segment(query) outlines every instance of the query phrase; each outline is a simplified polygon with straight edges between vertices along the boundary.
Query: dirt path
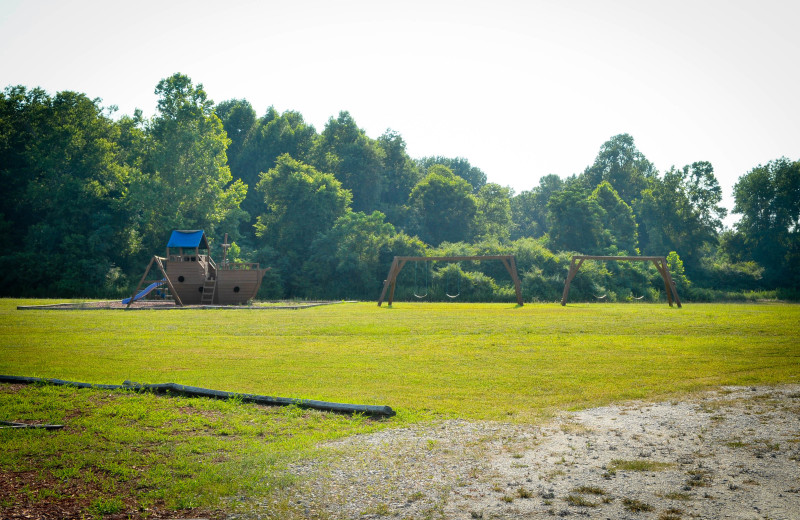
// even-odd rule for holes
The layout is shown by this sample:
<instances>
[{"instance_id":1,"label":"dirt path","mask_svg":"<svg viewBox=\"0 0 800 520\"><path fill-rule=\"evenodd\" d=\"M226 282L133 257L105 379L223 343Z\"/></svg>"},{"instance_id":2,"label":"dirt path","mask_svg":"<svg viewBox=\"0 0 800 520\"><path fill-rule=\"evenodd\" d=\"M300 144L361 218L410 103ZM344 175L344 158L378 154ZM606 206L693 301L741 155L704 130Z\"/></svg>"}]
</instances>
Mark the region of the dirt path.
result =
<instances>
[{"instance_id":1,"label":"dirt path","mask_svg":"<svg viewBox=\"0 0 800 520\"><path fill-rule=\"evenodd\" d=\"M525 426L482 422L450 421L431 426L389 430L328 444L325 457L291 469L308 479L287 498L301 518L436 518L459 519L581 517L603 519L647 519L670 520L694 518L800 520L800 385L776 387L725 388L679 402L633 403L564 414L546 426ZM270 504L257 504L244 518L270 518Z\"/></svg>"}]
</instances>

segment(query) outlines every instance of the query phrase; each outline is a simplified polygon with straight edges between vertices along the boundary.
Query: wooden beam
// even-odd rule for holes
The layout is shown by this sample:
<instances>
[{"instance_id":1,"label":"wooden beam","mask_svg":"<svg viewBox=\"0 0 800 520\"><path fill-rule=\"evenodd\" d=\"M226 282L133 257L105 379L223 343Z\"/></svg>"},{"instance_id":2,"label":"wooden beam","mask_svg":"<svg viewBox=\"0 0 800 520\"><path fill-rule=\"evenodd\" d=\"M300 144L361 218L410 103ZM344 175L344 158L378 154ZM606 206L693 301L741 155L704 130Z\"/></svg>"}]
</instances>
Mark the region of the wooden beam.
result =
<instances>
[{"instance_id":1,"label":"wooden beam","mask_svg":"<svg viewBox=\"0 0 800 520\"><path fill-rule=\"evenodd\" d=\"M666 260L662 258L660 259L652 261L661 276L664 283L665 291L669 306L672 307L673 305L673 300L672 293L670 289L670 283L668 277L668 271L666 267Z\"/></svg>"},{"instance_id":2,"label":"wooden beam","mask_svg":"<svg viewBox=\"0 0 800 520\"><path fill-rule=\"evenodd\" d=\"M664 257L654 256L605 256L583 255L576 255L572 258L582 259L599 260L624 261L655 261L664 259Z\"/></svg>"},{"instance_id":3,"label":"wooden beam","mask_svg":"<svg viewBox=\"0 0 800 520\"><path fill-rule=\"evenodd\" d=\"M571 262L562 297L561 305L565 307L567 300L568 296L571 282L576 275L579 269L583 263L585 259L577 256L573 256ZM579 259L579 261L576 265L576 259Z\"/></svg>"},{"instance_id":4,"label":"wooden beam","mask_svg":"<svg viewBox=\"0 0 800 520\"><path fill-rule=\"evenodd\" d=\"M484 256L436 256L432 257L418 256L403 256L395 257L402 261L448 261L452 262L467 261L499 260L508 259L514 255L486 255Z\"/></svg>"},{"instance_id":5,"label":"wooden beam","mask_svg":"<svg viewBox=\"0 0 800 520\"><path fill-rule=\"evenodd\" d=\"M155 259L155 255L150 261L143 275L131 296L129 301L126 307L127 310L131 305L134 301L135 296L137 295L140 289L150 270Z\"/></svg>"},{"instance_id":6,"label":"wooden beam","mask_svg":"<svg viewBox=\"0 0 800 520\"><path fill-rule=\"evenodd\" d=\"M387 292L387 290L392 283L393 279L393 275L395 270L398 263L398 258L399 257L395 256L389 270L387 277L384 281L384 283L382 291L378 301L379 308L383 302Z\"/></svg>"},{"instance_id":7,"label":"wooden beam","mask_svg":"<svg viewBox=\"0 0 800 520\"><path fill-rule=\"evenodd\" d=\"M520 307L524 305L522 298L521 290L521 286L516 268L515 260L513 256L507 258L502 258L500 259L503 264L506 268L514 284L517 303Z\"/></svg>"},{"instance_id":8,"label":"wooden beam","mask_svg":"<svg viewBox=\"0 0 800 520\"><path fill-rule=\"evenodd\" d=\"M516 265L515 256L511 254L510 260L512 279L514 283L517 300L519 306L524 306L521 288L521 282L518 275L518 270Z\"/></svg>"},{"instance_id":9,"label":"wooden beam","mask_svg":"<svg viewBox=\"0 0 800 520\"><path fill-rule=\"evenodd\" d=\"M665 279L671 291L672 297L679 308L683 308L681 302L678 296L676 285L671 276L666 259L667 258L663 258L663 263Z\"/></svg>"},{"instance_id":10,"label":"wooden beam","mask_svg":"<svg viewBox=\"0 0 800 520\"><path fill-rule=\"evenodd\" d=\"M388 305L392 306L396 287L396 281L400 271L401 271L407 262L404 260L400 260L397 266L393 276L391 285L390 290Z\"/></svg>"},{"instance_id":11,"label":"wooden beam","mask_svg":"<svg viewBox=\"0 0 800 520\"><path fill-rule=\"evenodd\" d=\"M177 305L183 307L183 304L177 292L173 286L167 274L161 259L160 257L154 256L157 264L165 279L172 294L175 299Z\"/></svg>"}]
</instances>

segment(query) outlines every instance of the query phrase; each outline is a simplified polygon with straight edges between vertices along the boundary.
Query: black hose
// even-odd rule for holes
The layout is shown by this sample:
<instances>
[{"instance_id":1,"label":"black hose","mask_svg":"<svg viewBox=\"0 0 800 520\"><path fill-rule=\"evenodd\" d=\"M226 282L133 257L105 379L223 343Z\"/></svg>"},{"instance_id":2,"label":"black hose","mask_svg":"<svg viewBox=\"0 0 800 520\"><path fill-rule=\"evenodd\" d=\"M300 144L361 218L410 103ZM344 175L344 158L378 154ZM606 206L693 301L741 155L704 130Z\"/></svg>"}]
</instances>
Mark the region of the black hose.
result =
<instances>
[{"instance_id":1,"label":"black hose","mask_svg":"<svg viewBox=\"0 0 800 520\"><path fill-rule=\"evenodd\" d=\"M9 383L28 384L39 383L87 388L117 390L150 391L154 393L174 393L179 395L197 397L205 397L217 399L239 399L243 402L274 406L284 406L293 405L304 408L347 414L361 414L375 416L390 417L396 415L390 406L382 405L361 405L292 398L277 397L221 391L188 386L173 383L157 384L144 384L128 381L124 381L122 385L96 384L32 377L0 375L0 383Z\"/></svg>"},{"instance_id":2,"label":"black hose","mask_svg":"<svg viewBox=\"0 0 800 520\"><path fill-rule=\"evenodd\" d=\"M15 422L5 421L0 421L0 429L6 428L19 429L35 429L56 430L61 429L65 426L61 425L41 424L32 424Z\"/></svg>"}]
</instances>

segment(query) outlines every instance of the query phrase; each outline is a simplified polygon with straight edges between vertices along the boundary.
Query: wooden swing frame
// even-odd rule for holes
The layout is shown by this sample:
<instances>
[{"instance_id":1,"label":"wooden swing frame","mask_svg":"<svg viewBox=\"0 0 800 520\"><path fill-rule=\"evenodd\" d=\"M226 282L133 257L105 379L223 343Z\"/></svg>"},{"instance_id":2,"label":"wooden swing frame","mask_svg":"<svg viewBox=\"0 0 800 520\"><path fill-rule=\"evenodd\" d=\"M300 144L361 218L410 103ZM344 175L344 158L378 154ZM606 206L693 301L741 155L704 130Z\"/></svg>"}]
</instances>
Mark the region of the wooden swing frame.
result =
<instances>
[{"instance_id":1,"label":"wooden swing frame","mask_svg":"<svg viewBox=\"0 0 800 520\"><path fill-rule=\"evenodd\" d=\"M170 290L170 293L174 299L177 306L183 308L183 304L169 277L166 272L163 262L168 260L164 258L154 255L151 259L143 275L131 296L126 308L129 309L134 302L134 298L138 294L140 289L143 285L154 263L156 264Z\"/></svg>"},{"instance_id":2,"label":"wooden swing frame","mask_svg":"<svg viewBox=\"0 0 800 520\"><path fill-rule=\"evenodd\" d=\"M430 261L449 262L476 261L497 260L501 261L509 273L514 284L517 302L520 307L523 306L523 302L521 290L521 284L519 279L514 255L490 255L486 256L447 256L429 257L395 256L386 279L377 305L381 306L388 292L388 305L392 306L396 284L397 277L407 262L426 262Z\"/></svg>"},{"instance_id":3,"label":"wooden swing frame","mask_svg":"<svg viewBox=\"0 0 800 520\"><path fill-rule=\"evenodd\" d=\"M673 300L680 309L682 306L675 284L669 272L668 265L665 257L647 256L604 256L574 255L572 259L562 296L561 305L565 307L567 300L571 282L574 278L582 264L586 260L615 261L634 261L647 262L651 261L662 276L669 305L673 307Z\"/></svg>"}]
</instances>

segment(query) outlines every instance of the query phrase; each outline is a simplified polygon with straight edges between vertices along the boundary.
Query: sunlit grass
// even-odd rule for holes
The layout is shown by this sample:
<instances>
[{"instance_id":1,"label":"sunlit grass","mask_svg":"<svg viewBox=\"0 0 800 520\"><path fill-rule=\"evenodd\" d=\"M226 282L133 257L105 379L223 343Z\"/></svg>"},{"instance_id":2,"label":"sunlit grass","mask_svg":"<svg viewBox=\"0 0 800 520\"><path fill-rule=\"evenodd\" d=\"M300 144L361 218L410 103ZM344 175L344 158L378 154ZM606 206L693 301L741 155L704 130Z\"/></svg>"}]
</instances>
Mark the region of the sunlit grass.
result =
<instances>
[{"instance_id":1,"label":"sunlit grass","mask_svg":"<svg viewBox=\"0 0 800 520\"><path fill-rule=\"evenodd\" d=\"M97 517L122 511L145 517L159 511L220 508L220 498L238 496L269 496L292 482L293 476L285 471L286 464L312 452L319 441L377 430L383 424L363 417L302 410L296 407L268 408L234 402L205 399L158 396L154 394L35 385L20 388L0 384L0 412L3 417L27 423L61 424L65 429L56 431L0 429L0 473L23 476L27 489L36 491L12 493L0 508L0 517L4 517L4 508L34 508L42 502L57 503L73 495L83 502L84 510Z\"/></svg>"},{"instance_id":2,"label":"sunlit grass","mask_svg":"<svg viewBox=\"0 0 800 520\"><path fill-rule=\"evenodd\" d=\"M223 390L356 403L391 405L402 417L435 414L477 419L534 420L554 409L587 407L622 399L666 396L724 384L776 383L800 380L800 305L687 305L680 309L661 304L630 304L536 305L395 303L394 308L378 307L373 303L345 304L300 310L239 311L217 310L147 311L15 311L20 301L0 300L0 373L118 384L127 379L147 383L173 382Z\"/></svg>"}]
</instances>

